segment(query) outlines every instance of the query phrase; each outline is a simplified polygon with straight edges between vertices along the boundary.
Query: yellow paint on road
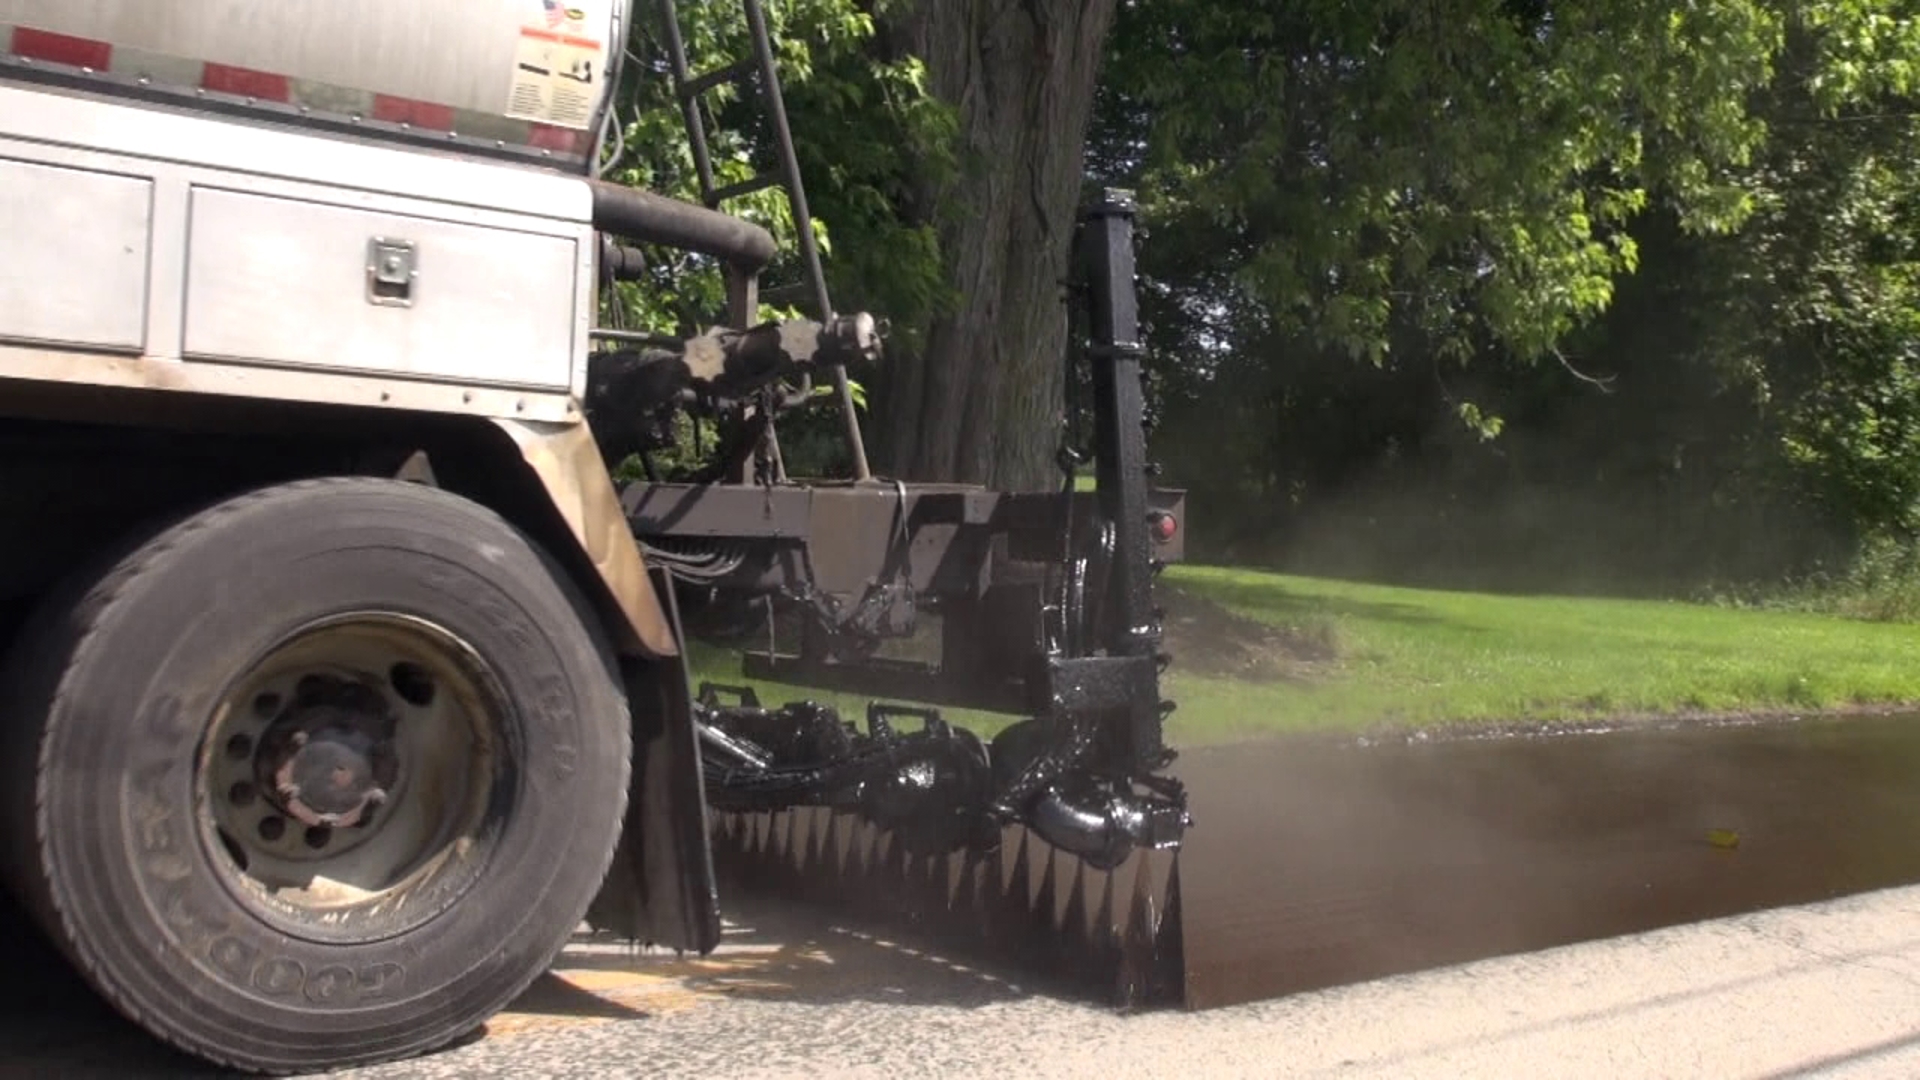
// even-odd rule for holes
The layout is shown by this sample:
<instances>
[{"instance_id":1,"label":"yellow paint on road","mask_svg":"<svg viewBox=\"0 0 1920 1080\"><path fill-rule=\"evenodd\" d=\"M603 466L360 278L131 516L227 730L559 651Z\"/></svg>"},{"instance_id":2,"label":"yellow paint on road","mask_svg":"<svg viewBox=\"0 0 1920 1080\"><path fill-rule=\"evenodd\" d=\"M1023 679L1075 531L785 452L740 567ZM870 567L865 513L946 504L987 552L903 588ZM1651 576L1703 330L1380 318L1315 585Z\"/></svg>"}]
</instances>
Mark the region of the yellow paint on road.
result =
<instances>
[{"instance_id":1,"label":"yellow paint on road","mask_svg":"<svg viewBox=\"0 0 1920 1080\"><path fill-rule=\"evenodd\" d=\"M578 972L555 971L546 976L515 1003L489 1021L486 1028L490 1037L609 1023L683 1011L724 996L716 992L693 990L666 978L635 972L586 971Z\"/></svg>"},{"instance_id":2,"label":"yellow paint on road","mask_svg":"<svg viewBox=\"0 0 1920 1080\"><path fill-rule=\"evenodd\" d=\"M573 986L592 993L611 992L642 986L668 985L672 980L660 975L635 971L585 970L570 970L557 967L551 974Z\"/></svg>"},{"instance_id":3,"label":"yellow paint on road","mask_svg":"<svg viewBox=\"0 0 1920 1080\"><path fill-rule=\"evenodd\" d=\"M777 958L776 952L734 954L694 959L652 959L634 954L628 961L632 966L608 966L619 963L619 954L569 949L546 976L486 1025L489 1038L591 1026L685 1011L738 993L783 988L788 984L761 977Z\"/></svg>"},{"instance_id":4,"label":"yellow paint on road","mask_svg":"<svg viewBox=\"0 0 1920 1080\"><path fill-rule=\"evenodd\" d=\"M736 927L713 955L701 957L640 950L593 939L577 939L556 961L551 971L486 1026L488 1037L512 1037L529 1033L594 1026L678 1013L727 999L814 1000L863 992L886 994L924 984L930 975L973 989L990 986L1019 991L999 978L866 933L833 927L785 940Z\"/></svg>"}]
</instances>

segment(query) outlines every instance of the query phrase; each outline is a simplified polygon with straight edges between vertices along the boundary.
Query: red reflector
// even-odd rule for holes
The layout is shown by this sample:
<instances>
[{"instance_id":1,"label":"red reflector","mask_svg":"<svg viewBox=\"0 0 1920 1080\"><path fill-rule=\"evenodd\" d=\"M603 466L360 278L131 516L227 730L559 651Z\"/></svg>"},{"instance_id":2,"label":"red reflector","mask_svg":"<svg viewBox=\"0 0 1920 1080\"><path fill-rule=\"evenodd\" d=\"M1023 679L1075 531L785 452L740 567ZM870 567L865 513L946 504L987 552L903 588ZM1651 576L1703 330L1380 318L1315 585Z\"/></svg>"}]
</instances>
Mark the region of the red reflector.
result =
<instances>
[{"instance_id":1,"label":"red reflector","mask_svg":"<svg viewBox=\"0 0 1920 1080\"><path fill-rule=\"evenodd\" d=\"M278 102L291 101L290 80L285 76L209 62L203 65L201 88L211 91Z\"/></svg>"},{"instance_id":2,"label":"red reflector","mask_svg":"<svg viewBox=\"0 0 1920 1080\"><path fill-rule=\"evenodd\" d=\"M112 47L109 43L17 26L12 30L11 51L16 55L41 61L106 71L111 65Z\"/></svg>"},{"instance_id":3,"label":"red reflector","mask_svg":"<svg viewBox=\"0 0 1920 1080\"><path fill-rule=\"evenodd\" d=\"M410 125L414 127L437 131L454 131L454 110L450 107L384 95L376 95L372 112L374 120L381 122Z\"/></svg>"},{"instance_id":4,"label":"red reflector","mask_svg":"<svg viewBox=\"0 0 1920 1080\"><path fill-rule=\"evenodd\" d=\"M585 132L542 124L534 123L529 125L530 129L529 145L535 148L548 150L565 154L574 154L583 152L583 142L586 137Z\"/></svg>"},{"instance_id":5,"label":"red reflector","mask_svg":"<svg viewBox=\"0 0 1920 1080\"><path fill-rule=\"evenodd\" d=\"M1176 534L1178 530L1178 521L1172 514L1161 511L1153 514L1151 523L1156 540L1164 543L1171 540Z\"/></svg>"}]
</instances>

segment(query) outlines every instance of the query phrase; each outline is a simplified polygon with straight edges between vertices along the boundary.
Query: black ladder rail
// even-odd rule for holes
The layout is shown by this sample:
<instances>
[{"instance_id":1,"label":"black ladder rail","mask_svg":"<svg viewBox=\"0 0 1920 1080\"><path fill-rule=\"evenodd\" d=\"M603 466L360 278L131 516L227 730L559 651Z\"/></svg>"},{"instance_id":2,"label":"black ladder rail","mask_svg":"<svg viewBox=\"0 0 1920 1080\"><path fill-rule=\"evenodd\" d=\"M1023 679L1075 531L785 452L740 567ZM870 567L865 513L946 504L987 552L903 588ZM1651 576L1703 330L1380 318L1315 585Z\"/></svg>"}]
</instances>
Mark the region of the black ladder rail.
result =
<instances>
[{"instance_id":1,"label":"black ladder rail","mask_svg":"<svg viewBox=\"0 0 1920 1080\"><path fill-rule=\"evenodd\" d=\"M704 206L717 210L722 202L771 187L781 186L788 199L815 317L824 324L832 321L834 313L824 275L779 79L770 33L761 0L742 0L754 55L694 77L689 68L675 0L660 0L675 94L682 108ZM773 125L779 161L779 171L716 189L706 127L699 103L703 93L729 82L739 85L751 74L758 74L764 106ZM849 380L843 367L834 366L831 376L857 483L873 480ZM736 280L739 272L728 268L730 317L741 326L751 325L758 305L757 274L750 280Z\"/></svg>"}]
</instances>

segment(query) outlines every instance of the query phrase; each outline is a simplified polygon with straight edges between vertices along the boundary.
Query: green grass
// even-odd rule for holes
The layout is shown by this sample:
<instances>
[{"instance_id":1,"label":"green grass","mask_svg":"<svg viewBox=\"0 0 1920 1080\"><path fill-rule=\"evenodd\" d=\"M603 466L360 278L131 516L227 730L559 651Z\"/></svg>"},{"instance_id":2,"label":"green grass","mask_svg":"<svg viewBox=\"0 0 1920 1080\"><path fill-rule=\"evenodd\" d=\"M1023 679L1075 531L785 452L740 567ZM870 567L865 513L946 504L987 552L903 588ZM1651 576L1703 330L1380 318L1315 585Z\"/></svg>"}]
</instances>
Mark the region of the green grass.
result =
<instances>
[{"instance_id":1,"label":"green grass","mask_svg":"<svg viewBox=\"0 0 1920 1080\"><path fill-rule=\"evenodd\" d=\"M1804 611L1873 621L1920 622L1920 546L1911 541L1883 538L1866 542L1849 567L1836 574L1817 573L1805 579L1768 587L1720 590L1709 595L1714 601L1736 607Z\"/></svg>"},{"instance_id":2,"label":"green grass","mask_svg":"<svg viewBox=\"0 0 1920 1080\"><path fill-rule=\"evenodd\" d=\"M1493 721L1565 721L1626 715L1767 712L1920 702L1920 625L1867 622L1808 612L1749 610L1674 602L1507 596L1388 587L1185 565L1166 574L1167 585L1213 600L1236 614L1336 642L1337 658L1305 680L1264 682L1180 673L1178 654L1168 688L1181 707L1170 723L1169 739L1188 746L1274 731Z\"/></svg>"},{"instance_id":3,"label":"green grass","mask_svg":"<svg viewBox=\"0 0 1920 1080\"><path fill-rule=\"evenodd\" d=\"M1200 644L1174 642L1174 663L1164 687L1179 709L1169 721L1168 740L1180 747L1225 742L1274 733L1493 722L1564 722L1634 716L1837 710L1852 707L1920 703L1920 624L1865 621L1806 611L1740 609L1722 605L1541 596L1523 597L1380 586L1186 564L1169 569L1162 583L1274 630L1265 648L1284 650L1287 639L1311 643L1323 651L1313 659L1289 658L1287 679L1201 674L1211 658L1193 654ZM864 717L865 699L800 687L756 683L765 704L807 698L836 706L850 719ZM698 647L691 656L695 680L742 683L734 654ZM947 709L946 718L989 736L1014 718Z\"/></svg>"}]
</instances>

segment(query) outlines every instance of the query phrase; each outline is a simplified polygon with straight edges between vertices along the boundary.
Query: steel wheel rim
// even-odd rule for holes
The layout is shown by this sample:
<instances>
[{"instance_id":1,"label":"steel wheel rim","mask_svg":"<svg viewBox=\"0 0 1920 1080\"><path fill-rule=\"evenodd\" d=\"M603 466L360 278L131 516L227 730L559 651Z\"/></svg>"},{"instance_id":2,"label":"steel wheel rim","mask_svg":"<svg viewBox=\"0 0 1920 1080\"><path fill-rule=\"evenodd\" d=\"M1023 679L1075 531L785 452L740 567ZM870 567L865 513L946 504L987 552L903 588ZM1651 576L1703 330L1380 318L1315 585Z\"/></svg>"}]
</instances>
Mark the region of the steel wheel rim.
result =
<instances>
[{"instance_id":1,"label":"steel wheel rim","mask_svg":"<svg viewBox=\"0 0 1920 1080\"><path fill-rule=\"evenodd\" d=\"M321 940L396 935L424 923L443 911L477 879L489 854L510 780L505 744L506 693L477 652L461 638L429 620L388 612L360 612L313 622L279 640L248 665L216 702L195 770L194 798L209 856L229 892L266 921L299 936Z\"/></svg>"}]
</instances>

